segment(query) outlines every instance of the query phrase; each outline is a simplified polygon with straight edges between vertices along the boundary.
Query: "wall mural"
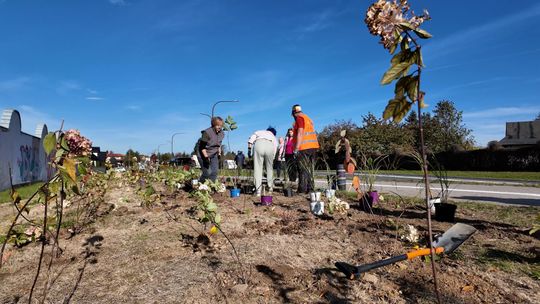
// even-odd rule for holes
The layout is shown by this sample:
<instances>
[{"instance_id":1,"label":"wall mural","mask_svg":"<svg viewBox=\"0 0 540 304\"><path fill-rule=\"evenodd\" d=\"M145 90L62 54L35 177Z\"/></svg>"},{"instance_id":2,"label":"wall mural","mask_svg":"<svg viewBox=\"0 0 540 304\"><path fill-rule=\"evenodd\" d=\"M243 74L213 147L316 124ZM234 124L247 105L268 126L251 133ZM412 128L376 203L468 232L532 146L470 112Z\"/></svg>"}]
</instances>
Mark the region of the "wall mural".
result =
<instances>
[{"instance_id":1,"label":"wall mural","mask_svg":"<svg viewBox=\"0 0 540 304\"><path fill-rule=\"evenodd\" d=\"M20 149L20 157L17 162L19 170L20 178L21 182L30 182L35 181L39 179L40 168L39 159L39 149L36 147L33 148L27 145L21 145L19 151Z\"/></svg>"}]
</instances>

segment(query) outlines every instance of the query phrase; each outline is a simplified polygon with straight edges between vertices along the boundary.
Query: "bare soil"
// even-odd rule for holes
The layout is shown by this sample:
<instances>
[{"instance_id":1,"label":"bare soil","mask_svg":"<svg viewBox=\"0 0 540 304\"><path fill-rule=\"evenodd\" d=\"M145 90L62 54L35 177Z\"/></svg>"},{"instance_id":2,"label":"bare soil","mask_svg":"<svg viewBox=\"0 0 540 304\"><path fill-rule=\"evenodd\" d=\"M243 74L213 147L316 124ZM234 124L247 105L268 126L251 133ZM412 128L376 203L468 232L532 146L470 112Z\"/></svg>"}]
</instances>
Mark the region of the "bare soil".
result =
<instances>
[{"instance_id":1,"label":"bare soil","mask_svg":"<svg viewBox=\"0 0 540 304\"><path fill-rule=\"evenodd\" d=\"M273 206L259 206L255 197L243 195L234 199L219 195L214 196L223 218L222 228L233 243L240 257L241 266L223 234L208 234L209 228L196 221L193 207L197 204L183 191L172 192L161 185L154 185L164 196L151 208L141 208L141 199L129 183L119 182L107 191L99 219L71 239L65 231L59 245L65 250L49 271L45 268L37 284L34 300L50 303L435 303L430 263L421 259L403 262L372 271L359 280L348 280L333 266L337 260L359 265L407 252L413 246L400 239L404 224L412 224L425 236L425 211L417 206L398 207L392 202L381 202L370 214L352 207L346 214L318 217L311 215L306 197L297 196L292 198L275 195ZM439 289L444 303L536 303L540 297L540 240L529 235L523 222L530 222L539 209L487 205L475 206L459 205L457 221L474 225L479 231L453 254L437 260ZM0 303L28 303L28 295L37 266L40 244L33 243L22 248L8 247L6 262L0 270ZM1 231L5 230L12 215L9 204L2 204L0 208ZM439 234L451 227L451 223L434 222L434 231ZM518 217L497 218L500 213L509 213L510 207ZM50 287L46 296L43 289L47 283ZM44 260L49 261L50 245Z\"/></svg>"}]
</instances>

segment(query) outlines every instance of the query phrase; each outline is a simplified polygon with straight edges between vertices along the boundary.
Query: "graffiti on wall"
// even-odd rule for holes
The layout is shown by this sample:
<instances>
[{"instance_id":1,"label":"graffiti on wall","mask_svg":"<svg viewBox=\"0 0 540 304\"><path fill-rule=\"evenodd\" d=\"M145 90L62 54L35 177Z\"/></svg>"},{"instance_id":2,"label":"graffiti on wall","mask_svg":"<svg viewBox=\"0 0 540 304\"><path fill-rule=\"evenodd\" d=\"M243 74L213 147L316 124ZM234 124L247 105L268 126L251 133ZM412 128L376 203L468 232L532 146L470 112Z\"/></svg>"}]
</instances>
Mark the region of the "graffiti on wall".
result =
<instances>
[{"instance_id":1,"label":"graffiti on wall","mask_svg":"<svg viewBox=\"0 0 540 304\"><path fill-rule=\"evenodd\" d=\"M36 147L33 148L27 145L21 145L19 151L20 149L20 158L18 158L17 162L20 176L20 180L24 182L30 182L35 181L39 179L40 168L39 159L39 149Z\"/></svg>"}]
</instances>

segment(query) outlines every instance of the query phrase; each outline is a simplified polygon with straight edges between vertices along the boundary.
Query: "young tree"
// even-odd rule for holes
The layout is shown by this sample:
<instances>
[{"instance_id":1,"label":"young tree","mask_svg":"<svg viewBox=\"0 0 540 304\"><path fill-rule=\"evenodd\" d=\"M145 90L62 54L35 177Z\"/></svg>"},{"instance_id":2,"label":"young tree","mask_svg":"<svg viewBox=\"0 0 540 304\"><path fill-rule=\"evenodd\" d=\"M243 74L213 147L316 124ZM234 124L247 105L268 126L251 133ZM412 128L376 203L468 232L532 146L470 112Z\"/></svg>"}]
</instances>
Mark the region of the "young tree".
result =
<instances>
[{"instance_id":1,"label":"young tree","mask_svg":"<svg viewBox=\"0 0 540 304\"><path fill-rule=\"evenodd\" d=\"M462 111L458 111L452 101L444 100L438 102L433 112L436 125L432 135L434 139L432 149L437 152L450 150L453 146L458 145L466 149L471 149L474 145L474 140L471 135L472 131L463 124Z\"/></svg>"}]
</instances>

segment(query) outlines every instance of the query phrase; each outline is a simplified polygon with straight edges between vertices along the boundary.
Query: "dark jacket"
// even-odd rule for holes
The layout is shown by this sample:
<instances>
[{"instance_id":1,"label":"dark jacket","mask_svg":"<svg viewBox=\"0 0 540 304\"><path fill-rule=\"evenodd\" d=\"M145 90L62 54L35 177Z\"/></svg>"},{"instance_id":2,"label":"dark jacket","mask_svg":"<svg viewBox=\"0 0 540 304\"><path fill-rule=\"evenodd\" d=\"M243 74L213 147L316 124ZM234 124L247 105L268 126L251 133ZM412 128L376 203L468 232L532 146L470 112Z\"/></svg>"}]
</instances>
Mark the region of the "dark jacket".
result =
<instances>
[{"instance_id":1,"label":"dark jacket","mask_svg":"<svg viewBox=\"0 0 540 304\"><path fill-rule=\"evenodd\" d=\"M198 143L198 153L202 156L201 150L206 149L209 158L218 153L219 149L224 138L224 133L225 132L221 131L217 134L214 129L211 127L201 131L201 137Z\"/></svg>"}]
</instances>

